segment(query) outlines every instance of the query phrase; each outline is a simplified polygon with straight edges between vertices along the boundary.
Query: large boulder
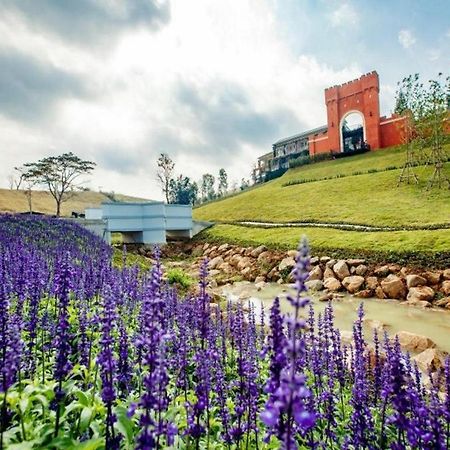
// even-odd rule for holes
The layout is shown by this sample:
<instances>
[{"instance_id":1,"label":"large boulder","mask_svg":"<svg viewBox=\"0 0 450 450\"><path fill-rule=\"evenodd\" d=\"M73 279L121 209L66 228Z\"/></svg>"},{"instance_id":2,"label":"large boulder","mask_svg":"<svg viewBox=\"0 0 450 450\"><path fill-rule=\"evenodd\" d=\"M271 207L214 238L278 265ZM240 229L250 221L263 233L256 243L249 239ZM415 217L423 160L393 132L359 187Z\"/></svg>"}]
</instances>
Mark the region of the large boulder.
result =
<instances>
[{"instance_id":1,"label":"large boulder","mask_svg":"<svg viewBox=\"0 0 450 450\"><path fill-rule=\"evenodd\" d=\"M444 280L450 280L450 269L446 269L445 271L444 269L442 276L443 276Z\"/></svg>"},{"instance_id":2,"label":"large boulder","mask_svg":"<svg viewBox=\"0 0 450 450\"><path fill-rule=\"evenodd\" d=\"M343 286L347 289L348 292L352 294L360 290L364 283L364 277L356 275L352 276L349 276L345 277L342 281Z\"/></svg>"},{"instance_id":3,"label":"large boulder","mask_svg":"<svg viewBox=\"0 0 450 450\"><path fill-rule=\"evenodd\" d=\"M428 349L436 348L436 344L432 340L425 336L413 333L406 331L400 331L397 335L402 348L408 351L418 352L422 352Z\"/></svg>"},{"instance_id":4,"label":"large boulder","mask_svg":"<svg viewBox=\"0 0 450 450\"><path fill-rule=\"evenodd\" d=\"M449 307L450 309L450 296L448 297L444 297L438 300L434 303L434 305L440 307L445 307L443 308Z\"/></svg>"},{"instance_id":5,"label":"large boulder","mask_svg":"<svg viewBox=\"0 0 450 450\"><path fill-rule=\"evenodd\" d=\"M341 280L342 280L346 277L350 276L350 272L347 264L344 260L340 260L333 266L333 270L337 277Z\"/></svg>"},{"instance_id":6,"label":"large boulder","mask_svg":"<svg viewBox=\"0 0 450 450\"><path fill-rule=\"evenodd\" d=\"M226 243L223 244L218 247L218 251L220 252L224 252L228 250L230 248L230 244Z\"/></svg>"},{"instance_id":7,"label":"large boulder","mask_svg":"<svg viewBox=\"0 0 450 450\"><path fill-rule=\"evenodd\" d=\"M226 274L232 274L233 272L233 268L229 263L225 262L218 266L218 269Z\"/></svg>"},{"instance_id":8,"label":"large boulder","mask_svg":"<svg viewBox=\"0 0 450 450\"><path fill-rule=\"evenodd\" d=\"M367 277L366 280L366 285L367 289L375 290L378 286L379 286L377 277Z\"/></svg>"},{"instance_id":9,"label":"large boulder","mask_svg":"<svg viewBox=\"0 0 450 450\"><path fill-rule=\"evenodd\" d=\"M417 364L422 371L429 374L429 371L434 372L438 370L444 366L446 355L447 354L435 348L430 348L423 351L417 355L412 358Z\"/></svg>"},{"instance_id":10,"label":"large boulder","mask_svg":"<svg viewBox=\"0 0 450 450\"><path fill-rule=\"evenodd\" d=\"M383 290L381 286L377 286L375 289L375 296L379 299L385 299L387 298L386 295Z\"/></svg>"},{"instance_id":11,"label":"large boulder","mask_svg":"<svg viewBox=\"0 0 450 450\"><path fill-rule=\"evenodd\" d=\"M365 264L366 261L363 259L348 259L346 261L349 266L356 266Z\"/></svg>"},{"instance_id":12,"label":"large boulder","mask_svg":"<svg viewBox=\"0 0 450 450\"><path fill-rule=\"evenodd\" d=\"M323 276L323 273L321 268L317 264L309 273L308 280L321 280Z\"/></svg>"},{"instance_id":13,"label":"large boulder","mask_svg":"<svg viewBox=\"0 0 450 450\"><path fill-rule=\"evenodd\" d=\"M251 253L251 256L255 258L258 258L260 254L266 251L267 251L267 247L263 245L256 247Z\"/></svg>"},{"instance_id":14,"label":"large boulder","mask_svg":"<svg viewBox=\"0 0 450 450\"><path fill-rule=\"evenodd\" d=\"M396 299L404 299L406 295L406 288L402 280L398 276L391 274L385 279L381 281L381 286L384 293L386 294L387 298Z\"/></svg>"},{"instance_id":15,"label":"large boulder","mask_svg":"<svg viewBox=\"0 0 450 450\"><path fill-rule=\"evenodd\" d=\"M407 297L407 301L411 303L419 302L424 301L428 302L432 301L435 295L435 294L434 290L430 287L426 286L418 286L416 287L411 287L409 290Z\"/></svg>"},{"instance_id":16,"label":"large boulder","mask_svg":"<svg viewBox=\"0 0 450 450\"><path fill-rule=\"evenodd\" d=\"M317 279L313 279L315 280L310 280L305 282L305 286L306 286L308 290L313 291L319 291L323 290L324 286L324 284L321 280Z\"/></svg>"},{"instance_id":17,"label":"large boulder","mask_svg":"<svg viewBox=\"0 0 450 450\"><path fill-rule=\"evenodd\" d=\"M446 294L446 296L450 295L450 280L445 280L442 284L442 285L441 289L445 296Z\"/></svg>"},{"instance_id":18,"label":"large boulder","mask_svg":"<svg viewBox=\"0 0 450 450\"><path fill-rule=\"evenodd\" d=\"M295 261L294 258L290 257L285 257L279 264L278 269L280 272L285 270L288 269L293 269L295 265Z\"/></svg>"},{"instance_id":19,"label":"large boulder","mask_svg":"<svg viewBox=\"0 0 450 450\"><path fill-rule=\"evenodd\" d=\"M435 285L439 283L441 277L441 273L439 272L428 271L423 274L423 275L428 281L431 285Z\"/></svg>"},{"instance_id":20,"label":"large boulder","mask_svg":"<svg viewBox=\"0 0 450 450\"><path fill-rule=\"evenodd\" d=\"M408 288L410 288L420 286L426 286L427 284L427 279L419 275L415 274L411 274L406 276L406 283Z\"/></svg>"},{"instance_id":21,"label":"large boulder","mask_svg":"<svg viewBox=\"0 0 450 450\"><path fill-rule=\"evenodd\" d=\"M335 278L330 278L332 277L325 279L324 283L324 287L330 291L335 292L340 290L342 286L340 281Z\"/></svg>"},{"instance_id":22,"label":"large boulder","mask_svg":"<svg viewBox=\"0 0 450 450\"><path fill-rule=\"evenodd\" d=\"M323 279L331 278L335 278L335 275L331 267L325 267L325 269L323 273Z\"/></svg>"},{"instance_id":23,"label":"large boulder","mask_svg":"<svg viewBox=\"0 0 450 450\"><path fill-rule=\"evenodd\" d=\"M209 269L214 269L221 265L224 261L222 257L221 256L217 256L209 261L208 266Z\"/></svg>"},{"instance_id":24,"label":"large boulder","mask_svg":"<svg viewBox=\"0 0 450 450\"><path fill-rule=\"evenodd\" d=\"M298 253L298 251L296 250L290 250L288 251L287 252L287 256L295 259Z\"/></svg>"}]
</instances>

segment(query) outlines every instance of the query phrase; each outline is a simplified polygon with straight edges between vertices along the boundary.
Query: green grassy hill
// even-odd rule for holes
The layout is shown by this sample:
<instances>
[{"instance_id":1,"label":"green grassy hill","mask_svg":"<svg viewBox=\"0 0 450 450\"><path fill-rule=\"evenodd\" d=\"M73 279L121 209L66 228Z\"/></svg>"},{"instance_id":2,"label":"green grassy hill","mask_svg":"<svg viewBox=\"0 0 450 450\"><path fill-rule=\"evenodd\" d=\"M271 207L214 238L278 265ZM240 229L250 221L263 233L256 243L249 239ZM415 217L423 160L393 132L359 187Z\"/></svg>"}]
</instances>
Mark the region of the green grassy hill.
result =
<instances>
[{"instance_id":1,"label":"green grassy hill","mask_svg":"<svg viewBox=\"0 0 450 450\"><path fill-rule=\"evenodd\" d=\"M269 229L245 228L235 225L217 225L207 232L208 237L257 243L262 242L274 245L292 246L300 234L305 233L311 236L313 247L361 250L379 249L385 251L450 251L450 229L444 229L450 226L450 189L425 189L433 168L429 166L419 166L414 169L420 180L419 184L402 184L397 188L397 181L404 159L404 149L392 148L364 154L305 166L289 170L284 176L238 195L202 206L194 210L195 219L232 223L243 221L276 222L321 222L333 224L341 223L402 228L443 228L432 232L428 231L365 232L334 230L319 228L293 228ZM443 168L450 177L450 161ZM286 185L294 182L299 184Z\"/></svg>"},{"instance_id":2,"label":"green grassy hill","mask_svg":"<svg viewBox=\"0 0 450 450\"><path fill-rule=\"evenodd\" d=\"M109 197L103 193L90 191L81 191L75 193L72 197L62 204L61 213L64 216L70 216L72 211L84 213L84 209L88 207L99 207L101 203L111 201ZM0 212L14 213L19 212L27 212L29 209L26 192L22 190L18 190L0 189ZM55 201L48 191L32 190L32 207L33 211L48 214L55 214L56 206ZM146 201L145 199L137 198L119 194L114 194L115 201Z\"/></svg>"}]
</instances>

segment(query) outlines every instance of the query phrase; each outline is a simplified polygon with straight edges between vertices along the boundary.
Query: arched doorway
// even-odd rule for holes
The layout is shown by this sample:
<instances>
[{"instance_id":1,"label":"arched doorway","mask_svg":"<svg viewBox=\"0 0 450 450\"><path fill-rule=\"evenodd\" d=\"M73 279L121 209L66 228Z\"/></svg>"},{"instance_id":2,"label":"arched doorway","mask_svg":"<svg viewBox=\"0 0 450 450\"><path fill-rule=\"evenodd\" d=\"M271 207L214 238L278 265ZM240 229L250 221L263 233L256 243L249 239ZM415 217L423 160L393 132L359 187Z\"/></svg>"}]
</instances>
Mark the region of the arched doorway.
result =
<instances>
[{"instance_id":1,"label":"arched doorway","mask_svg":"<svg viewBox=\"0 0 450 450\"><path fill-rule=\"evenodd\" d=\"M340 127L341 141L341 152L353 152L364 148L365 136L365 130L364 117L360 111L351 111L342 118Z\"/></svg>"}]
</instances>

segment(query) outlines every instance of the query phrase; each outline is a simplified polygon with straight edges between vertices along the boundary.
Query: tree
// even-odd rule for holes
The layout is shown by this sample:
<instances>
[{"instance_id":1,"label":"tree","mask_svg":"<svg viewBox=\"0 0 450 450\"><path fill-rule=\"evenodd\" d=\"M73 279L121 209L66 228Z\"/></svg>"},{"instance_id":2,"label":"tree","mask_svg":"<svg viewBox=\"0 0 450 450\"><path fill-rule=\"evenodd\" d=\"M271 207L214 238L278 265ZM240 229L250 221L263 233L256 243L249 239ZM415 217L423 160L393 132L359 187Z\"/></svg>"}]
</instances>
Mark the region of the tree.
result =
<instances>
[{"instance_id":1,"label":"tree","mask_svg":"<svg viewBox=\"0 0 450 450\"><path fill-rule=\"evenodd\" d=\"M218 193L220 197L222 197L227 193L228 187L228 177L226 171L222 167L219 171L219 178Z\"/></svg>"},{"instance_id":2,"label":"tree","mask_svg":"<svg viewBox=\"0 0 450 450\"><path fill-rule=\"evenodd\" d=\"M56 215L60 217L61 208L61 204L69 198L74 191L74 188L79 186L75 183L80 175L91 173L96 164L91 161L81 159L71 152L56 156L47 157L35 162L23 164L23 171L25 181L46 186L56 203Z\"/></svg>"},{"instance_id":3,"label":"tree","mask_svg":"<svg viewBox=\"0 0 450 450\"><path fill-rule=\"evenodd\" d=\"M215 177L213 175L206 173L208 174L203 174L201 184L201 191L202 201L211 200L215 197L214 185L215 181Z\"/></svg>"},{"instance_id":4,"label":"tree","mask_svg":"<svg viewBox=\"0 0 450 450\"><path fill-rule=\"evenodd\" d=\"M171 158L165 153L161 153L157 161L157 167L158 165L157 174L157 178L160 185L163 193L165 196L166 202L169 203L170 197L170 184L172 180L175 165Z\"/></svg>"},{"instance_id":5,"label":"tree","mask_svg":"<svg viewBox=\"0 0 450 450\"><path fill-rule=\"evenodd\" d=\"M244 178L242 178L241 181L240 190L243 191L249 187L249 181Z\"/></svg>"},{"instance_id":6,"label":"tree","mask_svg":"<svg viewBox=\"0 0 450 450\"><path fill-rule=\"evenodd\" d=\"M187 177L180 175L175 179L171 179L169 183L169 203L189 205L189 204L194 205L196 201L198 192L198 187L197 183L191 181L189 177Z\"/></svg>"}]
</instances>

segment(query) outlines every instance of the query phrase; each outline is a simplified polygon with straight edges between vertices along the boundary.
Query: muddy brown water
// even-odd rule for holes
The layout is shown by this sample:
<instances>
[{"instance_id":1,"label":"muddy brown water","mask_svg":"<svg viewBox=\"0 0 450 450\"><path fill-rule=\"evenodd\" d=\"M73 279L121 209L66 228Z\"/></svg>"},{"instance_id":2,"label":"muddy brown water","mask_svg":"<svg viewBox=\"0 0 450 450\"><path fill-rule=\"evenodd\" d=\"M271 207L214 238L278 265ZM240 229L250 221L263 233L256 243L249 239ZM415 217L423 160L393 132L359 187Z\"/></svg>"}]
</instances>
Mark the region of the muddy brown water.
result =
<instances>
[{"instance_id":1,"label":"muddy brown water","mask_svg":"<svg viewBox=\"0 0 450 450\"><path fill-rule=\"evenodd\" d=\"M382 325L389 335L393 336L400 331L407 331L426 336L433 340L440 349L450 353L450 311L434 308L425 309L404 305L395 300L381 300L373 298L361 299L346 295L341 299L332 301L335 318L335 324L341 331L351 331L353 323L357 317L357 310L360 303L364 303L366 321L364 326L367 339L371 337L374 324ZM281 308L284 313L289 313L292 309L286 298L286 294L294 292L291 286L268 283L259 291L252 282L239 282L232 285L221 286L218 291L230 301L241 301L245 305L250 301L255 307L255 311L259 315L263 306L267 321L274 298L278 295L280 299ZM318 302L319 294L310 293L308 297L312 298L314 310L318 313L324 310L327 302Z\"/></svg>"}]
</instances>

